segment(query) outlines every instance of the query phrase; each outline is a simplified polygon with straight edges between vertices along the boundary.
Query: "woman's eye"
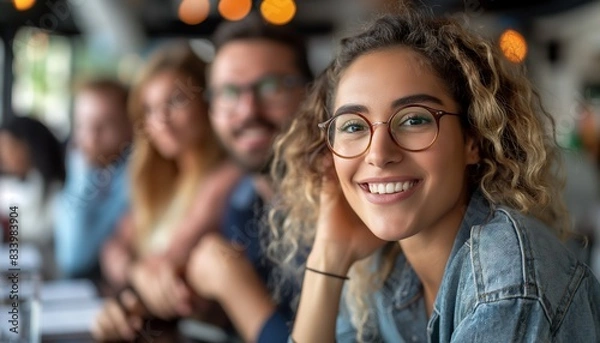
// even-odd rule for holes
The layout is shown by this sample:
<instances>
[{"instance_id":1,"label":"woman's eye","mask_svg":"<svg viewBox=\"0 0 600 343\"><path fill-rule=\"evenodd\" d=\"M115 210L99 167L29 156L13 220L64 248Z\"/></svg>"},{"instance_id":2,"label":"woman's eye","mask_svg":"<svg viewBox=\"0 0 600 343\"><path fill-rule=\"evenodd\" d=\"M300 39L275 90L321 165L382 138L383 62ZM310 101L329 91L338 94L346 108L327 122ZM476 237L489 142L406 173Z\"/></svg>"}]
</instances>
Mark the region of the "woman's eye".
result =
<instances>
[{"instance_id":1,"label":"woman's eye","mask_svg":"<svg viewBox=\"0 0 600 343\"><path fill-rule=\"evenodd\" d=\"M177 108L185 106L187 104L188 100L184 94L179 92L175 92L169 100L168 103L172 108Z\"/></svg>"},{"instance_id":2,"label":"woman's eye","mask_svg":"<svg viewBox=\"0 0 600 343\"><path fill-rule=\"evenodd\" d=\"M364 123L352 122L348 122L340 126L338 130L342 132L343 133L355 133L364 131L367 129L365 124Z\"/></svg>"},{"instance_id":3,"label":"woman's eye","mask_svg":"<svg viewBox=\"0 0 600 343\"><path fill-rule=\"evenodd\" d=\"M414 126L425 125L431 123L431 122L430 118L424 117L417 115L413 116L409 116L404 118L400 123L401 126Z\"/></svg>"}]
</instances>

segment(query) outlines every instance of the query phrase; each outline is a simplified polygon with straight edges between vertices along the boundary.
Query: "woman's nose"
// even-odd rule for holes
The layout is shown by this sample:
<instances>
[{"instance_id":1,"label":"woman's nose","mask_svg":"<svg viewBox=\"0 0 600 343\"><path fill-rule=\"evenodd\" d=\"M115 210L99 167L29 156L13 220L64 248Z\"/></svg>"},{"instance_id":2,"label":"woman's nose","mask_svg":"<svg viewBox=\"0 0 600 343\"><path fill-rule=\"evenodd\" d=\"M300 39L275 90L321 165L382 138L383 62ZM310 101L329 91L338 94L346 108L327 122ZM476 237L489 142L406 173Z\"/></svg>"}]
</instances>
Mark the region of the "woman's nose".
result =
<instances>
[{"instance_id":1,"label":"woman's nose","mask_svg":"<svg viewBox=\"0 0 600 343\"><path fill-rule=\"evenodd\" d=\"M395 163L400 162L403 158L403 152L393 140L388 131L386 125L375 125L373 129L370 146L365 155L365 162L371 165L381 168L390 163Z\"/></svg>"}]
</instances>

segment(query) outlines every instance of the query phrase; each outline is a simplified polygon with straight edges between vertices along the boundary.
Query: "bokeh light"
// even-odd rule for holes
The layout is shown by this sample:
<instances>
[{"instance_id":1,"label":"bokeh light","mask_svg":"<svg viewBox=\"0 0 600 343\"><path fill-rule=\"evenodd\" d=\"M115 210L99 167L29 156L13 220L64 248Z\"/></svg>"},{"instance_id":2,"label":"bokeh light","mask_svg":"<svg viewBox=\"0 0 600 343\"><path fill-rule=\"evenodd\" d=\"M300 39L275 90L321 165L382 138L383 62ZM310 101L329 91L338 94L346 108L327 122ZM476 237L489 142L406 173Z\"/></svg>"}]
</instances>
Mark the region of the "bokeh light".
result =
<instances>
[{"instance_id":1,"label":"bokeh light","mask_svg":"<svg viewBox=\"0 0 600 343\"><path fill-rule=\"evenodd\" d=\"M293 0L264 0L260 6L260 10L263 17L266 21L272 24L278 25L282 25L286 24L292 20L296 12L296 5Z\"/></svg>"},{"instance_id":2,"label":"bokeh light","mask_svg":"<svg viewBox=\"0 0 600 343\"><path fill-rule=\"evenodd\" d=\"M180 20L185 23L189 25L195 25L200 23L208 17L210 9L210 5L209 0L183 0L180 5L178 11L178 15Z\"/></svg>"},{"instance_id":3,"label":"bokeh light","mask_svg":"<svg viewBox=\"0 0 600 343\"><path fill-rule=\"evenodd\" d=\"M527 54L527 44L525 38L518 32L512 29L506 29L502 34L499 39L499 44L502 51L505 57L510 61L514 63L519 63L523 62Z\"/></svg>"},{"instance_id":4,"label":"bokeh light","mask_svg":"<svg viewBox=\"0 0 600 343\"><path fill-rule=\"evenodd\" d=\"M36 1L34 0L13 0L13 4L16 9L20 11L24 11L29 9L34 6L34 5Z\"/></svg>"},{"instance_id":5,"label":"bokeh light","mask_svg":"<svg viewBox=\"0 0 600 343\"><path fill-rule=\"evenodd\" d=\"M240 20L247 16L251 9L252 5L252 0L222 0L219 2L218 9L219 13L226 19L231 21L235 21Z\"/></svg>"}]
</instances>

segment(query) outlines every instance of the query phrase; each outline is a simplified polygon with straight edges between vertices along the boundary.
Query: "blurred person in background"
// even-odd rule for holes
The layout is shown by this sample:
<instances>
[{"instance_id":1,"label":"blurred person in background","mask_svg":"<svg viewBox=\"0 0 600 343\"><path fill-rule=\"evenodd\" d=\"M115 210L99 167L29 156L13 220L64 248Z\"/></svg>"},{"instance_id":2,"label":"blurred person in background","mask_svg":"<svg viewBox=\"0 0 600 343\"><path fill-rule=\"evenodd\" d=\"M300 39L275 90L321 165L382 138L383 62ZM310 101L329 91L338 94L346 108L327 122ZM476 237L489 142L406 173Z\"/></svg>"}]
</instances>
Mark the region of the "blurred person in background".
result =
<instances>
[{"instance_id":1,"label":"blurred person in background","mask_svg":"<svg viewBox=\"0 0 600 343\"><path fill-rule=\"evenodd\" d=\"M567 186L570 196L566 198L570 213L575 217L575 228L588 239L585 243L584 255L596 276L600 281L600 118L599 108L590 101L585 101L581 107L575 135L579 139L582 150L578 161L566 159L567 179Z\"/></svg>"},{"instance_id":2,"label":"blurred person in background","mask_svg":"<svg viewBox=\"0 0 600 343\"><path fill-rule=\"evenodd\" d=\"M597 277L600 276L600 261L597 256L599 247L597 241L600 231L600 158L599 121L591 103L584 102L577 108L575 128L570 134L562 152L566 174L566 183L564 193L566 204L577 235L573 235L567 242L569 248L584 262L591 266Z\"/></svg>"},{"instance_id":3,"label":"blurred person in background","mask_svg":"<svg viewBox=\"0 0 600 343\"><path fill-rule=\"evenodd\" d=\"M57 196L65 179L64 157L61 145L57 139L47 127L37 120L27 117L15 116L0 126L0 209L2 217L8 217L9 206L18 205L19 221L19 244L30 243L36 246L42 256L42 274L44 278L48 279L56 277L56 270L53 245L53 230L52 209L55 205Z\"/></svg>"},{"instance_id":4,"label":"blurred person in background","mask_svg":"<svg viewBox=\"0 0 600 343\"><path fill-rule=\"evenodd\" d=\"M232 186L240 176L239 168L227 160L226 153L217 140L208 120L208 107L204 98L205 84L205 65L193 52L186 43L165 46L154 55L143 69L132 91L129 106L135 130L131 162L131 212L123 219L119 229L103 248L101 265L105 278L116 291L128 286L117 298L107 301L102 312L97 316L92 332L97 340L130 340L136 338L136 330L141 329L144 312L165 320L191 315L194 307L193 294L184 280L182 273L190 251L204 233L218 230L227 197ZM129 304L142 304L143 311L121 307L119 300L124 299ZM137 316L129 321L133 311Z\"/></svg>"},{"instance_id":5,"label":"blurred person in background","mask_svg":"<svg viewBox=\"0 0 600 343\"><path fill-rule=\"evenodd\" d=\"M245 342L285 342L289 334L289 323L293 317L290 301L294 296L294 284L279 295L269 286L274 271L260 242L265 204L272 200L273 192L267 175L272 157L272 145L275 138L291 120L304 97L307 83L313 78L308 64L306 48L302 39L290 30L264 24L258 16L251 15L240 22L225 22L215 33L217 52L209 73L210 119L221 143L247 175L237 183L227 202L220 233L211 233L200 240L190 256L186 272L186 278L193 291L201 297L218 301ZM130 338L141 328L142 316L130 315L139 306L125 293L121 300L123 307L130 309L129 314L116 305L106 309L115 319L102 330L99 319L94 330L96 338L111 339ZM111 335L106 334L108 327L112 330ZM172 295L168 300L177 301Z\"/></svg>"},{"instance_id":6,"label":"blurred person in background","mask_svg":"<svg viewBox=\"0 0 600 343\"><path fill-rule=\"evenodd\" d=\"M88 278L96 281L100 279L99 258L101 246L112 234L118 222L128 208L128 183L126 170L132 135L132 128L127 112L128 89L117 81L106 79L96 79L83 84L76 93L74 103L74 141L67 154L67 179L59 200L55 215L55 244L58 267L62 276L68 278Z\"/></svg>"},{"instance_id":7,"label":"blurred person in background","mask_svg":"<svg viewBox=\"0 0 600 343\"><path fill-rule=\"evenodd\" d=\"M219 138L230 154L248 174L236 186L230 198L223 222L222 234L210 235L201 240L193 252L188 266L187 277L192 287L199 295L216 300L222 305L244 341L251 342L275 342L286 341L293 313L290 300L293 296L294 285L281 294L275 295L269 285L274 272L273 266L267 259L261 241L263 211L273 198L273 192L268 176L274 140L292 119L306 92L306 85L312 80L312 76L303 39L289 29L264 24L259 16L251 15L238 22L226 22L215 31L214 39L217 51L209 72L210 100L210 119Z\"/></svg>"}]
</instances>

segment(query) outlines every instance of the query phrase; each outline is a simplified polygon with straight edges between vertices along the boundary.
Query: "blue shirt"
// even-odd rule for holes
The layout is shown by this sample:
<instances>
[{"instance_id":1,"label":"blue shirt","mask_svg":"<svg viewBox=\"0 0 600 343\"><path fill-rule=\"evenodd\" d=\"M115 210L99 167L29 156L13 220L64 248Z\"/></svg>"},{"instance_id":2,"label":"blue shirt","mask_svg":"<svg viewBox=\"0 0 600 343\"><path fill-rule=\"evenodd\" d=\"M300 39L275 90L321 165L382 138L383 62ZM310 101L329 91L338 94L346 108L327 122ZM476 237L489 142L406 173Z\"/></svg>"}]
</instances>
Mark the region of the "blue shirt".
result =
<instances>
[{"instance_id":1,"label":"blue shirt","mask_svg":"<svg viewBox=\"0 0 600 343\"><path fill-rule=\"evenodd\" d=\"M128 180L126 171L128 151L112 164L104 168L92 168L78 151L72 151L69 155L67 161L67 177L64 189L59 197L58 204L55 209L55 245L57 261L61 274L65 277L70 278L85 277L94 278L99 276L99 256L102 245L114 231L118 222L128 209Z\"/></svg>"},{"instance_id":2,"label":"blue shirt","mask_svg":"<svg viewBox=\"0 0 600 343\"><path fill-rule=\"evenodd\" d=\"M226 208L223 229L223 235L234 243L245 248L245 254L254 267L262 281L268 286L269 290L273 291L271 280L271 273L275 267L272 262L268 261L264 247L261 243L261 237L263 233L262 224L266 225L263 214L265 210L264 202L256 191L252 178L248 176L242 179L233 191ZM267 342L286 342L290 332L288 324L292 319L292 311L289 304L294 294L286 294L275 313L264 323L256 343Z\"/></svg>"},{"instance_id":3,"label":"blue shirt","mask_svg":"<svg viewBox=\"0 0 600 343\"><path fill-rule=\"evenodd\" d=\"M370 342L594 342L600 342L600 285L589 269L567 250L543 223L509 208L490 206L480 192L474 192L456 238L430 318L426 314L421 283L403 254L397 257L394 270L374 296L373 320L375 324L365 338ZM338 342L355 342L356 331L350 321L346 304L342 301L336 329Z\"/></svg>"}]
</instances>

